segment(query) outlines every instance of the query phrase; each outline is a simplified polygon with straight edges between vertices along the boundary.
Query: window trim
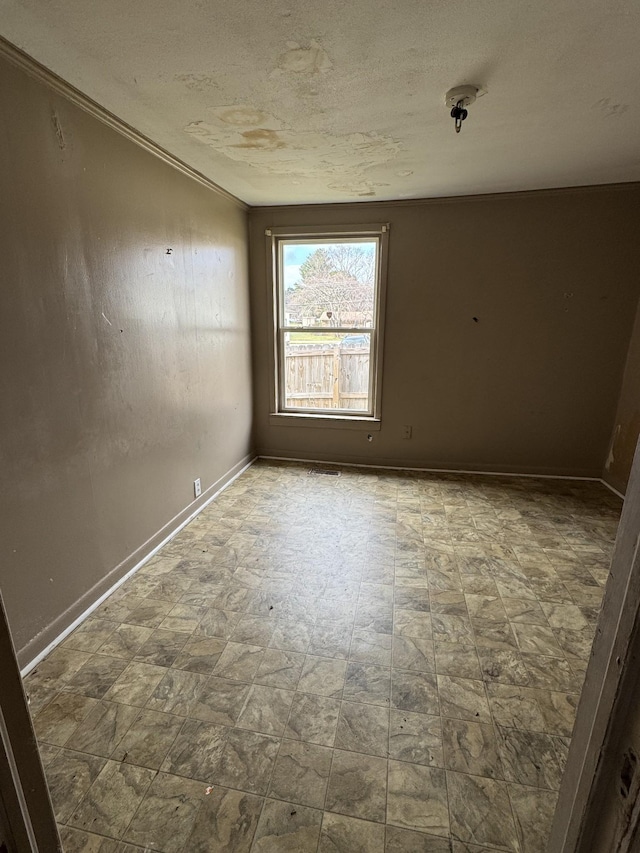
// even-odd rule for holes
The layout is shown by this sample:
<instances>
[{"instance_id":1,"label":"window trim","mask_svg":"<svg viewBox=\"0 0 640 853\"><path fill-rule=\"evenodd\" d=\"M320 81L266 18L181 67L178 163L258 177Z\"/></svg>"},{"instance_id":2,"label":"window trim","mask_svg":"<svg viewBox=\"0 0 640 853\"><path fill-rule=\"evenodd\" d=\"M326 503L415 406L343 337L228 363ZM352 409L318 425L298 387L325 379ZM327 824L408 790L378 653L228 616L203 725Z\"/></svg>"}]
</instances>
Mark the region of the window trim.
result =
<instances>
[{"instance_id":1,"label":"window trim","mask_svg":"<svg viewBox=\"0 0 640 853\"><path fill-rule=\"evenodd\" d=\"M271 304L271 318L269 333L273 365L270 375L270 424L286 426L339 427L361 429L378 429L381 418L381 400L388 258L389 223L359 225L275 227L265 229ZM279 280L281 243L287 240L305 240L335 239L341 241L375 238L378 242L377 261L377 285L374 324L370 331L360 328L336 329L345 333L371 333L371 359L369 392L372 405L370 413L355 409L351 415L348 410L294 409L284 407L279 379L282 371L281 358L282 348L281 339L286 331L296 331L296 328L283 330L280 321L280 293Z\"/></svg>"}]
</instances>

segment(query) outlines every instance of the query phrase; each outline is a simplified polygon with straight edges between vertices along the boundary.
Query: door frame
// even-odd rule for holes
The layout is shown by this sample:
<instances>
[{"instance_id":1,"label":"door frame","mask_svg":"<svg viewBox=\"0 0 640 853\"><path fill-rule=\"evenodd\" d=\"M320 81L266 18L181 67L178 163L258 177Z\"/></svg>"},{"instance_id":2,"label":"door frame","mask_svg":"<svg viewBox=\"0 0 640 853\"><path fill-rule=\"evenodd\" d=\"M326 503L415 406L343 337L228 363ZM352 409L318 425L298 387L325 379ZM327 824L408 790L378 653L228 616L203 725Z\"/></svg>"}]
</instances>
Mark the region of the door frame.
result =
<instances>
[{"instance_id":1,"label":"door frame","mask_svg":"<svg viewBox=\"0 0 640 853\"><path fill-rule=\"evenodd\" d=\"M634 678L640 648L640 632L637 628L640 611L640 442L637 446L616 539L609 577L606 585L603 602L577 713L575 726L546 853L586 853L593 850L593 839L588 836L587 828L594 825L595 816L605 799L603 784L622 769L611 766L619 759L611 738L623 724L628 709L623 702L617 702L623 687Z\"/></svg>"},{"instance_id":2,"label":"door frame","mask_svg":"<svg viewBox=\"0 0 640 853\"><path fill-rule=\"evenodd\" d=\"M2 688L0 692L0 817L9 853L61 853L62 849L50 796L45 777L16 655L0 590L0 671L2 675Z\"/></svg>"}]
</instances>

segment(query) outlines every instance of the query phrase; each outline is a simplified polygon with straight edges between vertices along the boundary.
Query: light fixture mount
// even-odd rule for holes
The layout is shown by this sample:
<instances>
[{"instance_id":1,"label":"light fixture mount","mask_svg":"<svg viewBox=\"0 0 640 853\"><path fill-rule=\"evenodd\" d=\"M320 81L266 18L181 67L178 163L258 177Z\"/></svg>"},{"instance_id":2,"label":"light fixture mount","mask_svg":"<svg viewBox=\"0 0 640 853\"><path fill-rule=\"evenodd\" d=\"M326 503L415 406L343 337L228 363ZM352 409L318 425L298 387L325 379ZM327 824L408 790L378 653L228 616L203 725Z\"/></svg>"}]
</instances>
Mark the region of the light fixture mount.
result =
<instances>
[{"instance_id":1,"label":"light fixture mount","mask_svg":"<svg viewBox=\"0 0 640 853\"><path fill-rule=\"evenodd\" d=\"M467 107L474 103L476 99L486 93L481 87L474 85L461 85L448 90L445 96L445 105L451 109L450 117L454 118L456 133L460 132L463 121L467 118L468 114Z\"/></svg>"}]
</instances>

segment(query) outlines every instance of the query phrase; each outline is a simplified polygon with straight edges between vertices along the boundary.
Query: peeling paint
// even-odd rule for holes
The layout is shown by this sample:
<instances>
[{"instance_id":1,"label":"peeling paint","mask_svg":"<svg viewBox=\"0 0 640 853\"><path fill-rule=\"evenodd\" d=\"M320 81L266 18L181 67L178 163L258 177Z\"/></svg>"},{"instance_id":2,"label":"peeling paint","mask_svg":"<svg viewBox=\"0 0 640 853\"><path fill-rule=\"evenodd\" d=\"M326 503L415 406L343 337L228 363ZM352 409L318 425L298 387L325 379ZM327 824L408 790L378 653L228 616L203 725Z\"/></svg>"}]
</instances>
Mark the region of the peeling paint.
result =
<instances>
[{"instance_id":1,"label":"peeling paint","mask_svg":"<svg viewBox=\"0 0 640 853\"><path fill-rule=\"evenodd\" d=\"M193 121L184 128L185 132L211 148L235 161L241 161L273 174L311 178L327 181L334 179L336 187L345 192L370 193L383 184L374 184L365 178L366 170L392 160L402 149L401 143L393 138L373 133L336 134L328 132L297 132L279 128L280 122L272 116L266 116L266 126L242 130L224 121L221 114L210 121ZM233 107L236 112L242 108Z\"/></svg>"},{"instance_id":2,"label":"peeling paint","mask_svg":"<svg viewBox=\"0 0 640 853\"><path fill-rule=\"evenodd\" d=\"M264 128L259 128L242 132L243 142L233 144L237 148L245 148L265 150L274 150L286 147L286 143L280 139L276 131Z\"/></svg>"},{"instance_id":3,"label":"peeling paint","mask_svg":"<svg viewBox=\"0 0 640 853\"><path fill-rule=\"evenodd\" d=\"M333 65L326 51L318 41L312 39L306 48L295 42L287 42L288 50L281 54L278 60L278 66L271 75L278 76L285 73L300 74L323 74L331 71Z\"/></svg>"},{"instance_id":4,"label":"peeling paint","mask_svg":"<svg viewBox=\"0 0 640 853\"><path fill-rule=\"evenodd\" d=\"M369 180L362 179L345 182L338 182L327 184L328 188L351 195L353 194L364 197L367 196L375 196L378 188L388 187L390 185L386 183L373 182Z\"/></svg>"},{"instance_id":5,"label":"peeling paint","mask_svg":"<svg viewBox=\"0 0 640 853\"><path fill-rule=\"evenodd\" d=\"M184 84L188 89L196 91L202 92L219 87L214 77L204 74L181 74L175 76L174 79L179 82Z\"/></svg>"},{"instance_id":6,"label":"peeling paint","mask_svg":"<svg viewBox=\"0 0 640 853\"><path fill-rule=\"evenodd\" d=\"M64 135L57 113L53 110L51 117L52 122L57 139L59 148L63 151L66 147L66 141Z\"/></svg>"},{"instance_id":7,"label":"peeling paint","mask_svg":"<svg viewBox=\"0 0 640 853\"><path fill-rule=\"evenodd\" d=\"M266 126L274 121L271 116L261 110L248 106L236 106L232 105L217 108L214 113L218 119L226 124L239 127L262 127Z\"/></svg>"}]
</instances>

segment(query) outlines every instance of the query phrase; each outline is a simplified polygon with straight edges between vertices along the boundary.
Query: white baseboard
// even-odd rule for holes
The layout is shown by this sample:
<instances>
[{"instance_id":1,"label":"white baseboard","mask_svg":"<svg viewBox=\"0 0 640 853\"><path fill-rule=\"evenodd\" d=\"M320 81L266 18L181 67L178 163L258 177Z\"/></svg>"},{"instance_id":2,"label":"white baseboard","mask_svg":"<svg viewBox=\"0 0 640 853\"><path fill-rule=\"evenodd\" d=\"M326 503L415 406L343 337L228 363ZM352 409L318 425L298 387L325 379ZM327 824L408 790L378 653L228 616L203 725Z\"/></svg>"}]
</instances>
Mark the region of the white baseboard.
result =
<instances>
[{"instance_id":1,"label":"white baseboard","mask_svg":"<svg viewBox=\"0 0 640 853\"><path fill-rule=\"evenodd\" d=\"M600 482L609 490L617 496L623 500L625 499L625 495L619 491L605 480L602 478L600 478Z\"/></svg>"},{"instance_id":2,"label":"white baseboard","mask_svg":"<svg viewBox=\"0 0 640 853\"><path fill-rule=\"evenodd\" d=\"M104 591L100 592L83 611L60 631L59 626L70 612L70 608L28 644L20 654L28 657L28 663L20 670L23 678L90 615L118 588L144 565L165 545L206 508L221 493L257 460L291 462L384 470L455 474L496 477L516 477L591 482L599 482L623 501L625 496L601 478L549 474L506 472L382 465L367 463L338 462L308 458L257 455L248 455L204 492L196 509L178 522L188 509L188 506L134 553L142 551L169 527L169 533L147 551L139 560ZM55 630L55 636L31 658L29 649ZM128 561L124 561L109 574L115 574ZM92 599L95 587L82 597Z\"/></svg>"},{"instance_id":3,"label":"white baseboard","mask_svg":"<svg viewBox=\"0 0 640 853\"><path fill-rule=\"evenodd\" d=\"M258 457L252 454L248 454L206 490L198 500L193 502L198 507L189 513L191 504L180 512L128 558L112 570L107 577L116 573L140 552L145 552L144 556L139 560L104 591L97 592L105 582L104 578L95 586L81 597L80 601L67 610L20 651L19 656L26 656L29 662L20 670L23 678L34 668L118 588L144 565L165 545L170 541L232 483L254 463ZM60 627L84 599L90 599L92 603L60 631ZM32 647L40 645L43 640L47 644L32 657L28 654ZM146 548L169 528L169 532L158 542L145 551ZM46 639L52 633L56 634L48 643ZM186 518L182 517L188 512Z\"/></svg>"},{"instance_id":4,"label":"white baseboard","mask_svg":"<svg viewBox=\"0 0 640 853\"><path fill-rule=\"evenodd\" d=\"M416 467L370 463L336 461L330 460L321 460L310 458L276 456L259 454L257 458L269 461L295 462L308 464L327 465L334 465L338 467L345 467L432 473L460 474L481 476L564 480L590 482L604 482L598 477L593 477L539 473L509 472L478 470L437 468L429 467Z\"/></svg>"}]
</instances>

